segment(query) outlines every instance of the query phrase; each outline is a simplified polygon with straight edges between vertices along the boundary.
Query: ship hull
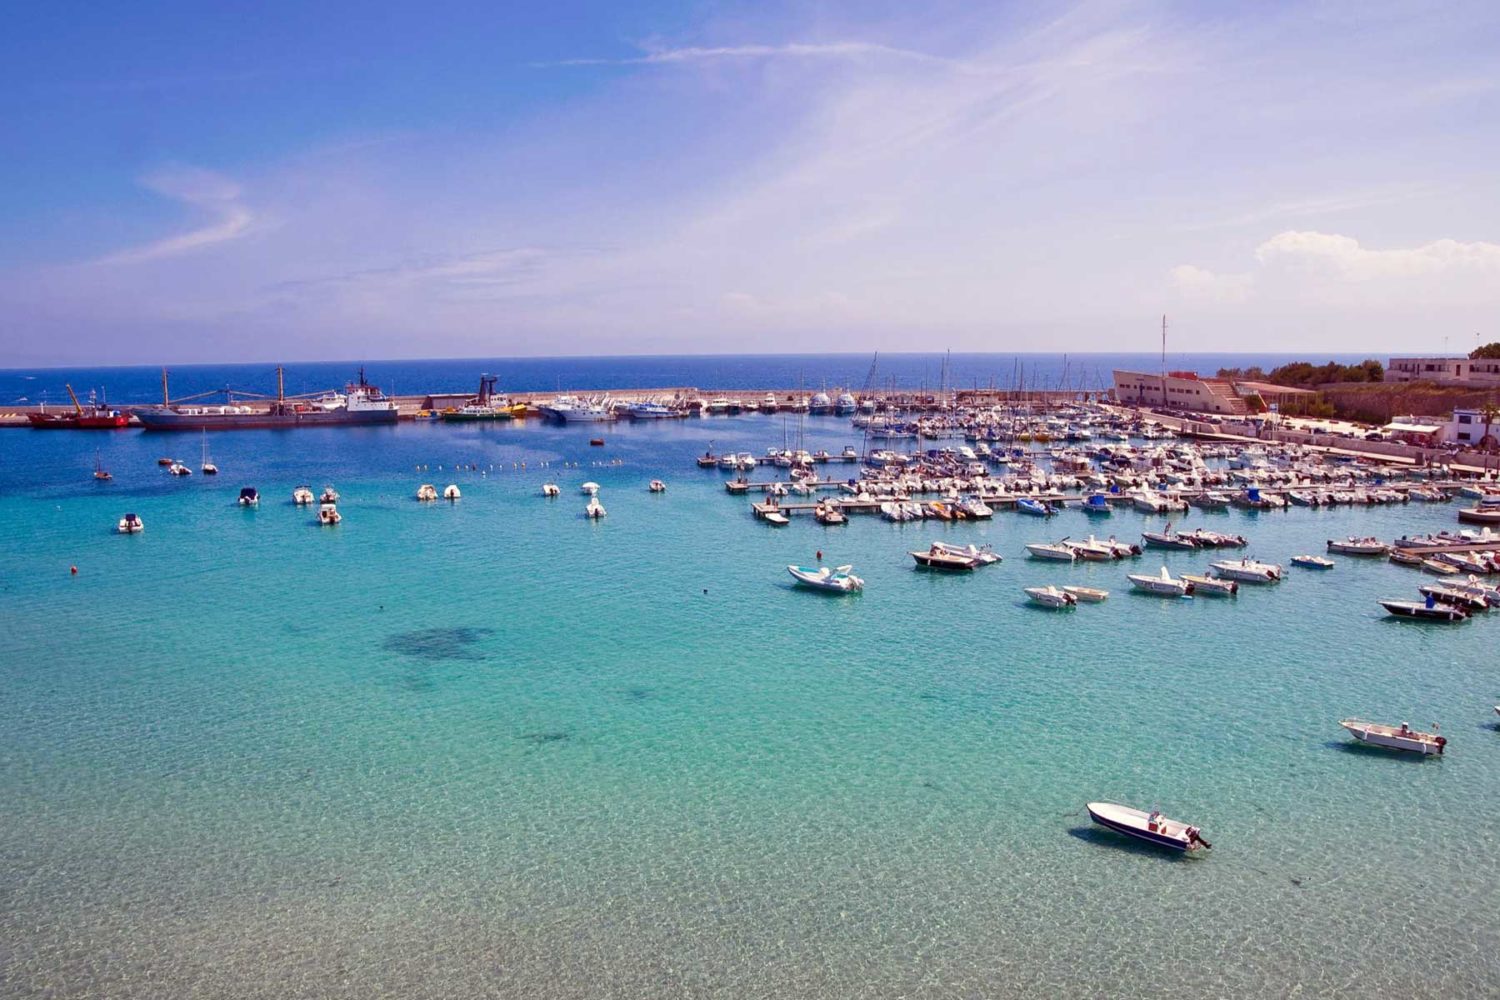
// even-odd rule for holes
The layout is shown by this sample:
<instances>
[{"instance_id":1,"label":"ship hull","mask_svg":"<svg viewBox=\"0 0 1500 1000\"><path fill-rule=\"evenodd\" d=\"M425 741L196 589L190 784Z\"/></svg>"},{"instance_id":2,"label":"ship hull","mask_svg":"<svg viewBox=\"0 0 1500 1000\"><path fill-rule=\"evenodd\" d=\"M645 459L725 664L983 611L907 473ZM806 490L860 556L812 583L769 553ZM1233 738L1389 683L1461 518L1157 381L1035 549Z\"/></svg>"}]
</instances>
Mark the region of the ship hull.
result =
<instances>
[{"instance_id":1,"label":"ship hull","mask_svg":"<svg viewBox=\"0 0 1500 1000\"><path fill-rule=\"evenodd\" d=\"M35 413L27 415L30 426L37 429L59 429L70 430L87 429L106 430L123 429L129 427L129 416L125 414L97 416L81 416L74 414L49 414Z\"/></svg>"},{"instance_id":2,"label":"ship hull","mask_svg":"<svg viewBox=\"0 0 1500 1000\"><path fill-rule=\"evenodd\" d=\"M398 418L397 410L363 411L310 411L279 413L226 414L213 413L189 414L158 410L134 410L134 414L146 431L192 431L254 429L290 429L307 427L395 425Z\"/></svg>"}]
</instances>

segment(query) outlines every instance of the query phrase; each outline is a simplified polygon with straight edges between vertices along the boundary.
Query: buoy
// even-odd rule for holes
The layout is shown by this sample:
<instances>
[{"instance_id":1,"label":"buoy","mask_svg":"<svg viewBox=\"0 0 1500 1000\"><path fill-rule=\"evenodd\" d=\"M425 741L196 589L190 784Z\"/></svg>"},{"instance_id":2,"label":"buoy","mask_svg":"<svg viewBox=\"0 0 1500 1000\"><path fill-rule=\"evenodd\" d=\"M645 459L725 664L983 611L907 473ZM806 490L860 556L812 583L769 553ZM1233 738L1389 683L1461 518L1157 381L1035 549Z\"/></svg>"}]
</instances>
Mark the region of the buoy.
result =
<instances>
[{"instance_id":1,"label":"buoy","mask_svg":"<svg viewBox=\"0 0 1500 1000\"><path fill-rule=\"evenodd\" d=\"M78 575L78 569L76 565L70 566L70 571L71 575Z\"/></svg>"}]
</instances>

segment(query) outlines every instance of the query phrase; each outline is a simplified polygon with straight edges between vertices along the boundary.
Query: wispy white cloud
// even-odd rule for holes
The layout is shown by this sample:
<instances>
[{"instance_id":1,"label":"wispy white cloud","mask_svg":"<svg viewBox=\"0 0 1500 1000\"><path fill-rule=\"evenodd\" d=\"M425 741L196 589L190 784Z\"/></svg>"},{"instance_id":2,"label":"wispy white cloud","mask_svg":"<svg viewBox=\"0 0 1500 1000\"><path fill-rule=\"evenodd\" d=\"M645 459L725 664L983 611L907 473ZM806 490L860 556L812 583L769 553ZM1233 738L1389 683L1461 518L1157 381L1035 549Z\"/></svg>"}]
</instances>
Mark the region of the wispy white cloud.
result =
<instances>
[{"instance_id":1,"label":"wispy white cloud","mask_svg":"<svg viewBox=\"0 0 1500 1000\"><path fill-rule=\"evenodd\" d=\"M718 60L742 60L778 58L825 59L891 58L949 65L955 65L953 60L923 52L870 42L848 40L822 43L750 44L706 47L692 46L646 50L642 55L622 58L573 58L536 64L540 66L653 65L708 62Z\"/></svg>"},{"instance_id":2,"label":"wispy white cloud","mask_svg":"<svg viewBox=\"0 0 1500 1000\"><path fill-rule=\"evenodd\" d=\"M97 262L104 264L132 264L176 256L234 239L246 233L256 218L243 201L241 187L230 179L210 171L186 167L175 167L148 175L140 181L146 188L197 210L211 217L210 223L192 230L107 255Z\"/></svg>"},{"instance_id":3,"label":"wispy white cloud","mask_svg":"<svg viewBox=\"0 0 1500 1000\"><path fill-rule=\"evenodd\" d=\"M1442 239L1414 247L1379 250L1364 247L1354 237L1311 231L1285 231L1274 236L1257 247L1254 255L1262 265L1294 269L1321 279L1355 283L1395 280L1445 275L1491 280L1500 277L1500 244L1480 241L1470 242Z\"/></svg>"},{"instance_id":4,"label":"wispy white cloud","mask_svg":"<svg viewBox=\"0 0 1500 1000\"><path fill-rule=\"evenodd\" d=\"M1175 266L1168 274L1175 288L1187 299L1218 303L1240 303L1248 299L1253 283L1253 275L1248 273L1220 274L1190 264Z\"/></svg>"}]
</instances>

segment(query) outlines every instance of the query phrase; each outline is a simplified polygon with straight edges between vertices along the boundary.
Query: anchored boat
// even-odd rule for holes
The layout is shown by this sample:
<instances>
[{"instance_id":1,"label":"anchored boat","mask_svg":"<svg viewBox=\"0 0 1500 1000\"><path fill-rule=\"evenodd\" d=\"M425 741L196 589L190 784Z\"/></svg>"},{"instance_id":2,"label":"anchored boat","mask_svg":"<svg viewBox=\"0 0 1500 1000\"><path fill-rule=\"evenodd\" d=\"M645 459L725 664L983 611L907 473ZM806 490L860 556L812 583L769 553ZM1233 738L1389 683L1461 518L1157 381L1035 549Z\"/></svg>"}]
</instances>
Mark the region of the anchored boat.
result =
<instances>
[{"instance_id":1,"label":"anchored boat","mask_svg":"<svg viewBox=\"0 0 1500 1000\"><path fill-rule=\"evenodd\" d=\"M1123 805L1101 802L1090 802L1087 806L1091 818L1095 823L1120 833L1165 848L1185 852L1211 848L1210 844L1202 838L1197 827L1163 816L1158 809L1149 813Z\"/></svg>"},{"instance_id":2,"label":"anchored boat","mask_svg":"<svg viewBox=\"0 0 1500 1000\"><path fill-rule=\"evenodd\" d=\"M1034 587L1024 588L1024 592L1031 601L1042 606L1061 609L1075 606L1078 602L1078 597L1068 591L1049 585L1044 587Z\"/></svg>"},{"instance_id":3,"label":"anchored boat","mask_svg":"<svg viewBox=\"0 0 1500 1000\"><path fill-rule=\"evenodd\" d=\"M852 574L852 565L845 565L832 569L828 567L808 568L788 565L787 569L799 585L826 592L851 593L861 592L865 583L862 579Z\"/></svg>"},{"instance_id":4,"label":"anchored boat","mask_svg":"<svg viewBox=\"0 0 1500 1000\"><path fill-rule=\"evenodd\" d=\"M1193 585L1185 579L1173 579L1164 565L1158 575L1128 574L1127 577L1134 587L1145 592L1161 596L1180 597L1193 593Z\"/></svg>"},{"instance_id":5,"label":"anchored boat","mask_svg":"<svg viewBox=\"0 0 1500 1000\"><path fill-rule=\"evenodd\" d=\"M1371 745L1426 755L1443 754L1447 740L1435 732L1430 733L1413 730L1404 721L1399 727L1355 719L1344 719L1338 723L1359 741Z\"/></svg>"}]
</instances>

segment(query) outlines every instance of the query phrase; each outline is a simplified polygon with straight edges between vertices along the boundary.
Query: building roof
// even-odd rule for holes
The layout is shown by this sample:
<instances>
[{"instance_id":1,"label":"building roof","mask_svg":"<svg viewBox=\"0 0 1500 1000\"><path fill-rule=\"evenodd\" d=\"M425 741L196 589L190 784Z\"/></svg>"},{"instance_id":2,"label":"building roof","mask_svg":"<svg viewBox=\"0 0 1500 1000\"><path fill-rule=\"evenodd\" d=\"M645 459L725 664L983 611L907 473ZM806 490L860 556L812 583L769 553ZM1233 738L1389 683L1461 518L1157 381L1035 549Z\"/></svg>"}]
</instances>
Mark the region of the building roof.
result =
<instances>
[{"instance_id":1,"label":"building roof","mask_svg":"<svg viewBox=\"0 0 1500 1000\"><path fill-rule=\"evenodd\" d=\"M1431 434L1442 430L1441 425L1418 424L1413 423L1393 422L1386 425L1383 429L1389 431L1397 433Z\"/></svg>"}]
</instances>

